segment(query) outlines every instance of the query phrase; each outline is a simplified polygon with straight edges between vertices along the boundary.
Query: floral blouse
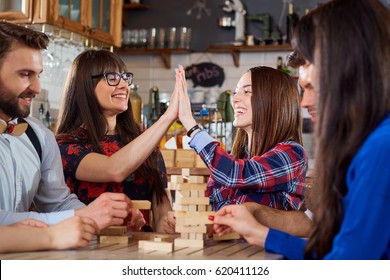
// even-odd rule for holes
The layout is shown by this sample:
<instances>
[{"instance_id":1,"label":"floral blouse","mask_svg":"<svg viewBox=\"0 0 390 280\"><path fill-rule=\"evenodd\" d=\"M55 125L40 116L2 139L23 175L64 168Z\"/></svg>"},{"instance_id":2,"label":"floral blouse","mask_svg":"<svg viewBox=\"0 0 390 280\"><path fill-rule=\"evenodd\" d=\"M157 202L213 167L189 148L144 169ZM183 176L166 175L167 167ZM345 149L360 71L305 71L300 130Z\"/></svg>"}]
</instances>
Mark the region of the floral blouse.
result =
<instances>
[{"instance_id":1,"label":"floral blouse","mask_svg":"<svg viewBox=\"0 0 390 280\"><path fill-rule=\"evenodd\" d=\"M131 200L147 200L152 201L153 189L153 178L131 174L121 183L111 182L100 183L83 181L77 180L75 175L79 164L84 157L90 153L94 152L90 143L81 142L75 143L77 139L82 138L86 135L86 130L82 128L78 128L68 139L57 140L60 149L65 179L66 182L71 191L76 194L83 203L88 204L95 200L101 194L105 192L125 193ZM100 143L102 146L105 154L109 156L121 149L124 145L118 135L106 135ZM167 184L167 177L165 165L161 153L158 151L159 169L159 175L165 188ZM141 211L143 213L148 226L150 225L149 216L149 211Z\"/></svg>"}]
</instances>

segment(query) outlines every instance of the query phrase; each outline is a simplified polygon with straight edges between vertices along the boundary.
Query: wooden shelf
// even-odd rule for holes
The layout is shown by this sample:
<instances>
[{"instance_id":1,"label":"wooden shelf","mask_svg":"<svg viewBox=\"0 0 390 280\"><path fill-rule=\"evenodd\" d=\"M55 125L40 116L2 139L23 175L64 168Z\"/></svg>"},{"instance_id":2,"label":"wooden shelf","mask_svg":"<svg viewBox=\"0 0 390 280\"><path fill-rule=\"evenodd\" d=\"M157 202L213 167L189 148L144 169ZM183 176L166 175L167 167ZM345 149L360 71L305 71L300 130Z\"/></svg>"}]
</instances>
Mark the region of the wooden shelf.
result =
<instances>
[{"instance_id":1,"label":"wooden shelf","mask_svg":"<svg viewBox=\"0 0 390 280\"><path fill-rule=\"evenodd\" d=\"M243 52L271 52L288 51L292 51L292 49L291 45L285 44L283 45L271 45L259 46L261 45L253 46L240 46L220 45L210 46L207 50L207 52L214 53L231 53L235 67L239 67L240 59L240 53Z\"/></svg>"},{"instance_id":2,"label":"wooden shelf","mask_svg":"<svg viewBox=\"0 0 390 280\"><path fill-rule=\"evenodd\" d=\"M178 48L172 49L168 48L160 49L155 48L151 49L145 48L119 48L121 49L116 49L114 50L116 54L123 55L159 55L163 61L164 64L167 69L171 69L171 55L174 54L187 54L191 52L192 51L188 49Z\"/></svg>"}]
</instances>

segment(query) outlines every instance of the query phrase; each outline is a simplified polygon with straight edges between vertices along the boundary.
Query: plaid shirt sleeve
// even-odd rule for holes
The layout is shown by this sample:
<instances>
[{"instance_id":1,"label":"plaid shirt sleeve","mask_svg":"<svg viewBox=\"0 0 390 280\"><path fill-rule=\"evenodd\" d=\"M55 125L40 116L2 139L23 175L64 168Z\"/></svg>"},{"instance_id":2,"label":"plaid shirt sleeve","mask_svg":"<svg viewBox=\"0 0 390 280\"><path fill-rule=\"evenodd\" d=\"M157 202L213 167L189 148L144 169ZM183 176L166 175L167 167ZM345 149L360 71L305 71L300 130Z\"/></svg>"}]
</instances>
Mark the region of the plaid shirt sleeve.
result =
<instances>
[{"instance_id":1,"label":"plaid shirt sleeve","mask_svg":"<svg viewBox=\"0 0 390 280\"><path fill-rule=\"evenodd\" d=\"M219 142L215 141L208 141L208 144L202 146L201 151L194 147L197 151L210 170L211 174L207 191L214 209L218 209L224 205L229 204L238 204L251 201L264 204L272 207L289 210L294 209L299 209L302 204L305 187L305 179L307 163L307 157L304 148L296 142L288 141L279 143L269 151L260 156L249 158L236 160L223 149L219 146Z\"/></svg>"},{"instance_id":2,"label":"plaid shirt sleeve","mask_svg":"<svg viewBox=\"0 0 390 280\"><path fill-rule=\"evenodd\" d=\"M218 142L212 142L203 149L199 154L209 168L214 179L220 183L228 187L259 188L263 189L272 188L278 184L288 182L302 173L306 171L306 155L303 147L296 143L292 142L284 142L277 144L274 148L260 156L256 156L249 159L242 159L234 160L224 149L220 147Z\"/></svg>"}]
</instances>

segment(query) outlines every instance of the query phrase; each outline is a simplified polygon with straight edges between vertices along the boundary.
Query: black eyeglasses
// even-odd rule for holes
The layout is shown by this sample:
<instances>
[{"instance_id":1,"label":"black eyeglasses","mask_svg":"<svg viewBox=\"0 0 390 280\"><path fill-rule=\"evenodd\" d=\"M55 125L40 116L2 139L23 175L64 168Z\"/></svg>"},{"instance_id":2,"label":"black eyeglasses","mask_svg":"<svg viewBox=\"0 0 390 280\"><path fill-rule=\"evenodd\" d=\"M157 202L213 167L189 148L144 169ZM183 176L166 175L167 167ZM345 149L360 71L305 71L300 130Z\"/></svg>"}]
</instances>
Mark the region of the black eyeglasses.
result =
<instances>
[{"instance_id":1,"label":"black eyeglasses","mask_svg":"<svg viewBox=\"0 0 390 280\"><path fill-rule=\"evenodd\" d=\"M122 74L114 72L105 72L105 73L98 75L91 76L92 79L96 78L105 77L106 81L109 86L115 86L119 85L120 81L121 78L128 83L129 87L132 83L133 79L133 73L127 72L122 73Z\"/></svg>"}]
</instances>

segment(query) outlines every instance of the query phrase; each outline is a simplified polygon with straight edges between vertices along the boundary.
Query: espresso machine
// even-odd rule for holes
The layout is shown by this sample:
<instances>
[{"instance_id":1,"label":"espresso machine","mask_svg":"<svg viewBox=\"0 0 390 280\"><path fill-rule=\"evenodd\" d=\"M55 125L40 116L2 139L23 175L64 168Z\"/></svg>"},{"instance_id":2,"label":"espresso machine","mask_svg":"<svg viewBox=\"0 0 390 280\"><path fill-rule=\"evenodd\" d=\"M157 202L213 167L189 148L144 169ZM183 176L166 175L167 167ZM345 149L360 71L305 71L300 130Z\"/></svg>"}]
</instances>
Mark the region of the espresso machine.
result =
<instances>
[{"instance_id":1,"label":"espresso machine","mask_svg":"<svg viewBox=\"0 0 390 280\"><path fill-rule=\"evenodd\" d=\"M234 12L234 21L233 19L232 21L230 17L223 17L219 19L219 26L224 27L235 27L235 41L236 43L245 41L245 19L246 11L244 6L241 0L226 0L222 6L222 10L226 12Z\"/></svg>"}]
</instances>

